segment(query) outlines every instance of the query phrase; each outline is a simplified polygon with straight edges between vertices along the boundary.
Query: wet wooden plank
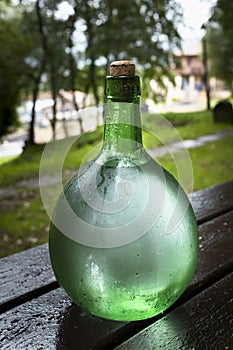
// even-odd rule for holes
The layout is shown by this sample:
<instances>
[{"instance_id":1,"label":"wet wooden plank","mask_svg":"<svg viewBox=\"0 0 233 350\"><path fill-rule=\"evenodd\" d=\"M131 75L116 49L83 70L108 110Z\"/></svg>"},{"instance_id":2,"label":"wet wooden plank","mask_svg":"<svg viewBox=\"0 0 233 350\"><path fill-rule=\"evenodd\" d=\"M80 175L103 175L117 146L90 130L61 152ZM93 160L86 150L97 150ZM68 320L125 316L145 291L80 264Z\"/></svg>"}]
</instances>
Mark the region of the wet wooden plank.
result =
<instances>
[{"instance_id":1,"label":"wet wooden plank","mask_svg":"<svg viewBox=\"0 0 233 350\"><path fill-rule=\"evenodd\" d=\"M47 244L4 258L0 260L0 276L2 284L5 287L0 289L0 310L9 308L23 300L26 300L36 295L40 295L45 290L49 291L57 287L57 285L51 266L48 251L48 245ZM191 201L198 221L201 222L207 221L211 217L216 216L218 212L228 212L232 205L233 181L202 190L194 193L190 195Z\"/></svg>"},{"instance_id":2,"label":"wet wooden plank","mask_svg":"<svg viewBox=\"0 0 233 350\"><path fill-rule=\"evenodd\" d=\"M27 298L28 292L37 295L43 292L44 287L47 291L58 286L55 279L51 266L48 251L48 245L45 244L11 256L4 258L0 260L0 277L1 281L0 296L0 311L20 303L22 297Z\"/></svg>"},{"instance_id":3,"label":"wet wooden plank","mask_svg":"<svg viewBox=\"0 0 233 350\"><path fill-rule=\"evenodd\" d=\"M215 186L209 187L205 189L191 193L189 197L193 207L198 223L202 223L207 221L211 219L228 211L233 209L233 181L229 181Z\"/></svg>"},{"instance_id":4,"label":"wet wooden plank","mask_svg":"<svg viewBox=\"0 0 233 350\"><path fill-rule=\"evenodd\" d=\"M233 271L233 257L232 253L233 249L233 210L229 212L211 220L203 224L199 225L198 229L199 233L199 253L196 271L189 288L185 293L192 293L199 288L202 288L202 286L210 284L212 280L220 278L224 274Z\"/></svg>"},{"instance_id":5,"label":"wet wooden plank","mask_svg":"<svg viewBox=\"0 0 233 350\"><path fill-rule=\"evenodd\" d=\"M232 298L233 292L233 273L232 273L201 293L191 300L187 302L170 313L116 348L116 350L134 350L151 349L155 350L159 349L168 350L179 349L188 350L193 349L197 350L210 349L233 349L233 334L232 330L233 314L233 302Z\"/></svg>"},{"instance_id":6,"label":"wet wooden plank","mask_svg":"<svg viewBox=\"0 0 233 350\"><path fill-rule=\"evenodd\" d=\"M10 310L4 314L1 323L0 335L2 334L2 343L3 349L28 349L40 347L43 349L77 349L77 343L79 350L102 349L113 349L113 345L119 339L125 340L137 332L156 320L161 319L161 314L153 319L139 322L125 323L105 320L90 315L82 311L76 306L72 305L69 299L62 290L59 288L53 291L32 300ZM185 293L170 309L171 310L188 300L194 295L213 283L216 279L220 279L229 272L233 265L232 249L233 245L233 212L230 212L199 226L201 247L196 274Z\"/></svg>"},{"instance_id":7,"label":"wet wooden plank","mask_svg":"<svg viewBox=\"0 0 233 350\"><path fill-rule=\"evenodd\" d=\"M91 345L113 331L114 332L118 327L122 327L122 322L106 321L83 312L77 307L72 307L69 299L61 288L51 292L34 299L30 302L21 305L14 309L4 313L0 319L0 341L2 350L13 350L38 349L42 350L59 349L91 349ZM67 342L69 337L70 347L66 347Z\"/></svg>"}]
</instances>

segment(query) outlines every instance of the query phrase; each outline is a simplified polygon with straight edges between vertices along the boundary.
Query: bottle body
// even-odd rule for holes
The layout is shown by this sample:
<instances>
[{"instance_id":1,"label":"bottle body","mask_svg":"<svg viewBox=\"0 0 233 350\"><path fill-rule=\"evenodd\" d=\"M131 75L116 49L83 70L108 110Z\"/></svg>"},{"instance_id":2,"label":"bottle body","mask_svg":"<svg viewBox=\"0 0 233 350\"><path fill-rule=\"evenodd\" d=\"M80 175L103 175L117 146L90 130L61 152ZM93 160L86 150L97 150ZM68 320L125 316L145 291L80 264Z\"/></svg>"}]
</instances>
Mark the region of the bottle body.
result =
<instances>
[{"instance_id":1,"label":"bottle body","mask_svg":"<svg viewBox=\"0 0 233 350\"><path fill-rule=\"evenodd\" d=\"M131 188L130 205L123 210L106 213L106 209L93 208L93 197L90 197L90 204L81 195L79 185L80 175L75 176L65 189L61 197L53 220L55 224L64 213L64 199L68 200L71 210L75 210L78 216L93 228L93 236L97 230L101 231L108 227L110 235L113 228L118 228L120 233L125 228L125 234L132 235L131 241L112 242L114 246L100 247L93 242L82 244L62 233L55 225L51 227L50 238L50 252L55 274L59 282L65 289L73 301L92 314L109 319L129 321L144 319L155 315L163 311L173 303L182 293L192 277L196 264L198 243L197 238L197 228L193 211L184 192L171 175L157 165L154 161L150 159L144 164L128 167L105 167L104 172L105 181L101 184L101 176L97 184L98 192L102 198L114 200L117 195L116 181L129 184ZM184 214L173 231L168 232L168 220L173 212L178 192L182 194L178 209ZM94 174L103 170L101 165L95 161L83 172L89 180L85 185L85 191L92 187ZM148 178L152 189L159 191L153 193L155 199L151 204L151 208L145 208L145 204L148 200L146 193ZM80 228L74 223L70 230L74 232ZM148 215L143 220L143 210L147 210ZM136 230L140 230L141 225L143 234L138 236ZM72 226L72 221L66 211L67 218ZM127 191L126 187L121 189L122 193Z\"/></svg>"}]
</instances>

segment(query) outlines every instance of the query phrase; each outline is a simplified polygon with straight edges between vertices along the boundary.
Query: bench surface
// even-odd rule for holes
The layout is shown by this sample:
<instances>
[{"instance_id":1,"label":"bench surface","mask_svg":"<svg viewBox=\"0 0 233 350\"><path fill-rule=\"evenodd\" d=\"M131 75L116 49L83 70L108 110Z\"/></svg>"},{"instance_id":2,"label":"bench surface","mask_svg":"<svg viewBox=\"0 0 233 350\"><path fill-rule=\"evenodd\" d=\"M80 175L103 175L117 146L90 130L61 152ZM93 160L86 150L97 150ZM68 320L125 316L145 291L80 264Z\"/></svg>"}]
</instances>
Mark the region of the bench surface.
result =
<instances>
[{"instance_id":1,"label":"bench surface","mask_svg":"<svg viewBox=\"0 0 233 350\"><path fill-rule=\"evenodd\" d=\"M0 348L12 350L29 349L42 350L57 349L70 350L74 349L81 350L116 349L120 350L131 349L145 350L150 349L154 350L159 349L165 350L188 349L202 350L211 349L233 349L233 334L232 330L233 316L233 228L233 180L219 185L195 192L189 195L198 223L200 247L197 267L194 277L183 295L167 310L162 314L148 320L133 322L119 322L105 320L88 314L73 304L65 293L59 286L55 279L50 263L47 244L1 259L0 264L1 287L0 292Z\"/></svg>"}]
</instances>

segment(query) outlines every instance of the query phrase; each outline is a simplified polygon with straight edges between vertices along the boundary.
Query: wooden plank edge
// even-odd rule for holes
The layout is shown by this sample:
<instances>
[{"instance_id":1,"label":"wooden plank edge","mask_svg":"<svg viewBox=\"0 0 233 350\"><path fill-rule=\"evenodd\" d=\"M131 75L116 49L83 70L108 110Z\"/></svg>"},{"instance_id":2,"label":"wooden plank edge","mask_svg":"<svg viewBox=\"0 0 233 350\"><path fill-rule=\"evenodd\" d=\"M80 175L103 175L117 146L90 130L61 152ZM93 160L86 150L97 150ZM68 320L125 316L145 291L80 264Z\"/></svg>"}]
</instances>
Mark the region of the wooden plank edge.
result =
<instances>
[{"instance_id":1,"label":"wooden plank edge","mask_svg":"<svg viewBox=\"0 0 233 350\"><path fill-rule=\"evenodd\" d=\"M193 207L198 224L201 224L210 220L218 216L228 212L233 209L233 180L211 186L188 194L189 199ZM200 210L201 206L205 207L204 215L202 210Z\"/></svg>"},{"instance_id":2,"label":"wooden plank edge","mask_svg":"<svg viewBox=\"0 0 233 350\"><path fill-rule=\"evenodd\" d=\"M50 283L43 286L37 288L25 294L20 295L17 297L13 299L11 299L5 302L0 305L0 314L1 314L12 309L25 303L32 300L33 299L50 292L60 287L57 281L55 281Z\"/></svg>"},{"instance_id":3,"label":"wooden plank edge","mask_svg":"<svg viewBox=\"0 0 233 350\"><path fill-rule=\"evenodd\" d=\"M202 218L198 219L197 217L197 224L200 225L212 220L218 217L228 213L233 210L233 204L227 208L221 210L220 209L218 213L213 213L205 216L205 218Z\"/></svg>"}]
</instances>

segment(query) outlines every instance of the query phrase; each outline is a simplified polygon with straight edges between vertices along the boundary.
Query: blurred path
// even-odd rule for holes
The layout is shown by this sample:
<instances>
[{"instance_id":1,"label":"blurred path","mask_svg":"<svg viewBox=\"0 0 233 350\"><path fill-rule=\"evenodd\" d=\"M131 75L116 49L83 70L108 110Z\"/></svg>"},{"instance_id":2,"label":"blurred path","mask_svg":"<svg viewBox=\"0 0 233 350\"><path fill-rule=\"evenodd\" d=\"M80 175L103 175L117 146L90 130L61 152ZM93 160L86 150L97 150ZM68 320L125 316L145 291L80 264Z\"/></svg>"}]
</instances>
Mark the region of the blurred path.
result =
<instances>
[{"instance_id":1,"label":"blurred path","mask_svg":"<svg viewBox=\"0 0 233 350\"><path fill-rule=\"evenodd\" d=\"M200 147L210 142L216 141L226 137L233 134L233 130L226 131L221 131L215 134L205 135L193 140L185 140L178 142L165 146L158 147L154 149L148 150L148 153L153 157L160 157L165 155L169 153L173 153L178 152L185 148L188 149ZM39 178L30 178L32 179L23 180L15 184L15 189L3 188L0 187L0 200L2 199L14 197L17 193L17 189L23 188L28 189L39 188ZM44 187L49 186L55 185L62 180L53 176L46 175L40 177L40 186ZM75 171L69 174L71 177L75 172Z\"/></svg>"},{"instance_id":2,"label":"blurred path","mask_svg":"<svg viewBox=\"0 0 233 350\"><path fill-rule=\"evenodd\" d=\"M150 108L154 112L163 114L164 113L172 112L175 113L184 113L201 111L206 109L206 98L205 93L201 92L202 93L195 93L195 95L189 97L185 97L179 101L169 101L165 104L154 105L154 103L148 100L148 104Z\"/></svg>"},{"instance_id":3,"label":"blurred path","mask_svg":"<svg viewBox=\"0 0 233 350\"><path fill-rule=\"evenodd\" d=\"M5 137L3 144L0 144L0 157L3 157L21 154L28 134L28 129L27 125L23 125L25 126L20 128L14 133L10 134ZM102 112L103 114L102 106L97 107L93 106L80 110L78 117L82 118L82 124L84 131L88 131L95 130L96 126L103 123ZM57 120L56 127L56 140L62 139L68 136L73 136L81 134L80 125L78 119L67 119L65 120ZM52 130L49 122L47 119L43 119L36 122L34 130L35 130L35 142L39 144L44 144L52 140Z\"/></svg>"}]
</instances>

